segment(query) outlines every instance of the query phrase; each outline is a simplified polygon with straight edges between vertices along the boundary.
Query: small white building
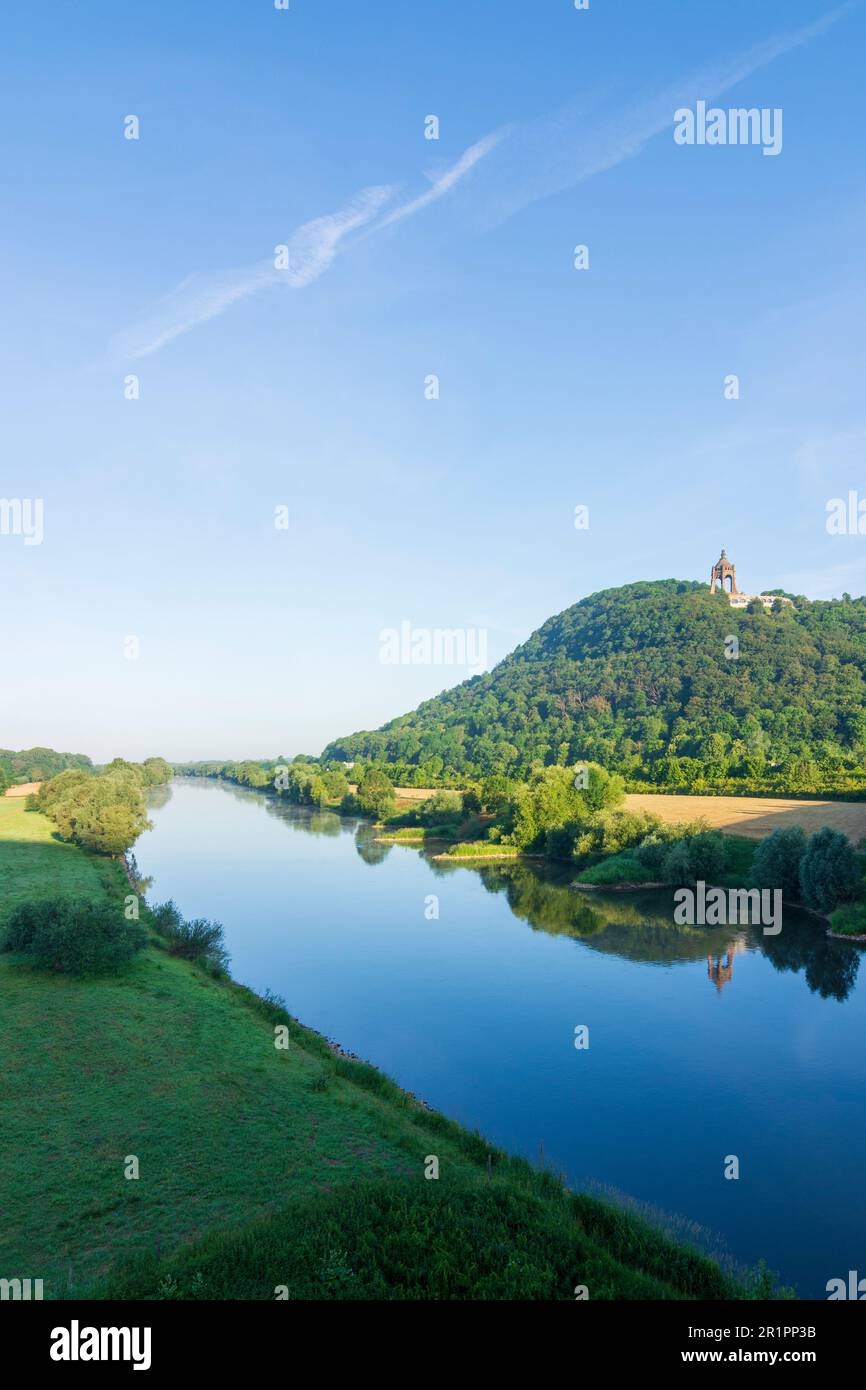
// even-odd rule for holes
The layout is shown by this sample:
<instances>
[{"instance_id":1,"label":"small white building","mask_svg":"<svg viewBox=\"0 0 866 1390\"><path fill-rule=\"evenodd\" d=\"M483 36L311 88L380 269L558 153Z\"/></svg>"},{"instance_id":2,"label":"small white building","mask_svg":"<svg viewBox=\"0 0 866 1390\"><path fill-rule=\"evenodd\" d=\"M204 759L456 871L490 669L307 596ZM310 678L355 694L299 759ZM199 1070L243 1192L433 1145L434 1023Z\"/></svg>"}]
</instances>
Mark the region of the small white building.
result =
<instances>
[{"instance_id":1,"label":"small white building","mask_svg":"<svg viewBox=\"0 0 866 1390\"><path fill-rule=\"evenodd\" d=\"M743 593L736 587L735 566L728 560L725 549L722 549L720 558L712 568L710 584L711 592L715 593L718 584L722 592L728 593L730 607L745 609L751 602L758 601L766 608L771 608L776 601L793 607L792 601L785 597L764 594L752 595Z\"/></svg>"}]
</instances>

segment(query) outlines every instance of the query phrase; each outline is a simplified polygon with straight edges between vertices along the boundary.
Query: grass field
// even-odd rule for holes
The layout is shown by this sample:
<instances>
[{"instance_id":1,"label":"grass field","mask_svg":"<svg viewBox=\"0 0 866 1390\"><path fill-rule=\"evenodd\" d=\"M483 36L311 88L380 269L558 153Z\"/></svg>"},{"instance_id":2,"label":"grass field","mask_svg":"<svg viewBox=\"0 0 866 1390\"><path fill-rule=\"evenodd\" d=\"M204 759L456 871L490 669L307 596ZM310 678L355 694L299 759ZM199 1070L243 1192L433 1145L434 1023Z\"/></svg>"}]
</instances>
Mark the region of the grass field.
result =
<instances>
[{"instance_id":1,"label":"grass field","mask_svg":"<svg viewBox=\"0 0 866 1390\"><path fill-rule=\"evenodd\" d=\"M106 892L119 890L119 886L126 882L121 867L110 860L86 855L77 848L58 839L50 822L40 814L26 811L25 800L3 797L0 801L0 922L19 901L53 896L59 893L86 898L98 898Z\"/></svg>"},{"instance_id":2,"label":"grass field","mask_svg":"<svg viewBox=\"0 0 866 1390\"><path fill-rule=\"evenodd\" d=\"M655 814L666 824L679 824L700 818L705 820L710 828L756 839L763 838L778 829L800 826L808 835L826 826L841 830L856 846L866 835L866 802L810 801L755 797L665 795L646 793L631 793L625 797L625 809Z\"/></svg>"},{"instance_id":3,"label":"grass field","mask_svg":"<svg viewBox=\"0 0 866 1390\"><path fill-rule=\"evenodd\" d=\"M418 1104L372 1068L335 1055L322 1039L292 1022L289 1049L274 1047L274 1021L288 1014L151 946L117 979L81 980L35 971L13 956L0 954L0 1129L4 1154L0 1172L0 1277L43 1278L48 1298L79 1295L95 1287L126 1297L272 1297L276 1286L290 1284L293 1297L469 1297L572 1298L575 1283L589 1283L591 1297L743 1297L711 1262L678 1246L624 1212L565 1192L555 1178L490 1149L484 1141ZM0 805L0 929L13 904L31 896L67 893L119 902L129 889L120 866L57 842L43 818L15 800ZM427 1156L439 1158L439 1180L424 1179ZM132 1155L138 1160L138 1179L123 1176Z\"/></svg>"}]
</instances>

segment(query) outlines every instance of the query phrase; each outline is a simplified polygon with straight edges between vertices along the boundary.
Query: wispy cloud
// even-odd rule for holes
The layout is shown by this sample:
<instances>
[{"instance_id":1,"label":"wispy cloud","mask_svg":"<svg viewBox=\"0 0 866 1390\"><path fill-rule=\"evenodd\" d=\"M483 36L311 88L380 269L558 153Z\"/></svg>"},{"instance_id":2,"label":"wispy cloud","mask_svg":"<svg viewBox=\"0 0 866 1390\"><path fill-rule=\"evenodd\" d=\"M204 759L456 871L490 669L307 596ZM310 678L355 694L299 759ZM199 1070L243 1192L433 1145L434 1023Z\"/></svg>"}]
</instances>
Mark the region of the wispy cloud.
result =
<instances>
[{"instance_id":1,"label":"wispy cloud","mask_svg":"<svg viewBox=\"0 0 866 1390\"><path fill-rule=\"evenodd\" d=\"M431 177L431 188L423 194L396 209L382 220L373 230L377 231L394 223L411 216L432 204L454 188L469 171L502 140L509 131L505 129L491 133L468 148L456 163L435 177Z\"/></svg>"},{"instance_id":2,"label":"wispy cloud","mask_svg":"<svg viewBox=\"0 0 866 1390\"><path fill-rule=\"evenodd\" d=\"M580 183L636 156L653 137L673 127L674 110L701 98L713 100L755 72L821 34L854 6L852 0L816 21L756 45L724 63L711 65L601 120L572 103L551 116L492 132L470 146L454 164L432 177L429 189L375 221L380 209L395 196L391 185L366 188L337 212L312 220L296 230L289 242L289 270L278 270L270 259L228 271L190 274L137 322L111 340L110 355L126 362L150 355L195 326L219 315L233 304L269 287L303 288L317 279L332 263L347 235L367 225L366 237L412 217L455 189L468 173L494 150L502 151L487 165L488 177L479 188L485 204L484 222L489 225L502 221L526 205Z\"/></svg>"},{"instance_id":3,"label":"wispy cloud","mask_svg":"<svg viewBox=\"0 0 866 1390\"><path fill-rule=\"evenodd\" d=\"M713 100L773 61L824 33L854 6L852 0L813 22L762 42L725 61L711 64L667 85L663 90L634 99L624 107L618 100L614 114L600 117L586 101L568 104L553 114L517 127L504 155L488 169L488 179L496 174L500 188L492 192L482 185L481 193L489 193L483 217L484 225L494 225L535 201L570 188L637 156L652 138L673 128L675 111L700 99Z\"/></svg>"},{"instance_id":4,"label":"wispy cloud","mask_svg":"<svg viewBox=\"0 0 866 1390\"><path fill-rule=\"evenodd\" d=\"M183 333L216 316L235 303L268 288L304 288L318 278L332 263L345 236L370 223L395 193L392 186L375 186L365 189L339 211L310 221L296 230L287 244L289 268L277 270L272 257L243 267L208 274L200 272L190 274L133 326L114 337L109 346L110 355L114 360L132 361L152 354ZM433 178L431 187L423 194L401 206L370 229L370 235L423 210L455 188L468 172L497 144L503 132L494 132L469 147L457 162Z\"/></svg>"},{"instance_id":5,"label":"wispy cloud","mask_svg":"<svg viewBox=\"0 0 866 1390\"><path fill-rule=\"evenodd\" d=\"M113 358L129 361L150 355L193 327L217 316L233 304L267 288L304 288L318 278L332 262L344 237L369 222L393 194L389 187L375 186L364 190L337 212L309 221L297 229L288 242L288 269L276 269L274 256L247 266L208 274L199 272L189 275L137 322L112 340L108 348Z\"/></svg>"}]
</instances>

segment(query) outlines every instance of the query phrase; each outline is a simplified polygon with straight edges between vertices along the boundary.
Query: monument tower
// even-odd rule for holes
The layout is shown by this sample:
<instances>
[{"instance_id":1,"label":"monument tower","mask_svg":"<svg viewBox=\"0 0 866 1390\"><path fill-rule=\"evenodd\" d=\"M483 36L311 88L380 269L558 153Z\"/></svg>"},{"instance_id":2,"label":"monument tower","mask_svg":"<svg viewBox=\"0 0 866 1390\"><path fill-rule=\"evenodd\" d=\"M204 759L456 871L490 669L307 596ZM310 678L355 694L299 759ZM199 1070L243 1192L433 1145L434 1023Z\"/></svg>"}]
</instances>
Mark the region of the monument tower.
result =
<instances>
[{"instance_id":1,"label":"monument tower","mask_svg":"<svg viewBox=\"0 0 866 1390\"><path fill-rule=\"evenodd\" d=\"M719 560L712 567L710 583L710 593L716 593L717 584L722 592L727 596L730 606L737 609L746 609L751 603L760 602L766 610L785 606L792 607L792 601L788 597L770 594L749 594L739 590L736 580L735 567L729 560L725 549L722 549Z\"/></svg>"},{"instance_id":2,"label":"monument tower","mask_svg":"<svg viewBox=\"0 0 866 1390\"><path fill-rule=\"evenodd\" d=\"M727 560L726 549L722 549L720 558L712 568L710 585L712 594L716 591L716 584L719 583L722 592L727 592L732 595L736 595L740 592L737 587L735 573L735 566ZM730 582L726 588L726 580Z\"/></svg>"}]
</instances>

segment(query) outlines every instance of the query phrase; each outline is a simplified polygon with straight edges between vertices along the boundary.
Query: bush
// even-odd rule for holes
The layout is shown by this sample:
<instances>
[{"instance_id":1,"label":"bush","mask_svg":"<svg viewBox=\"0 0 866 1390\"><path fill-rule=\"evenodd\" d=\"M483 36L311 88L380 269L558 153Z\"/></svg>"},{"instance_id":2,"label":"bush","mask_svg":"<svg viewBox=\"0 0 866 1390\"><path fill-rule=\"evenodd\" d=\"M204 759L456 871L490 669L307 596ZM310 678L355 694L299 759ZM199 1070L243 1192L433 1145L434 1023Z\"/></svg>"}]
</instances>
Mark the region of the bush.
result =
<instances>
[{"instance_id":1,"label":"bush","mask_svg":"<svg viewBox=\"0 0 866 1390\"><path fill-rule=\"evenodd\" d=\"M802 900L811 908L827 914L841 903L855 898L861 890L861 879L855 851L843 833L825 827L810 837L800 864L800 887Z\"/></svg>"},{"instance_id":2,"label":"bush","mask_svg":"<svg viewBox=\"0 0 866 1390\"><path fill-rule=\"evenodd\" d=\"M713 884L724 873L727 863L727 849L721 836L713 831L703 834L681 839L673 843L664 858L662 866L662 876L674 886L695 884L698 880Z\"/></svg>"},{"instance_id":3,"label":"bush","mask_svg":"<svg viewBox=\"0 0 866 1390\"><path fill-rule=\"evenodd\" d=\"M3 947L6 952L18 952L31 958L39 967L63 972L75 976L102 975L115 973L128 963L147 943L147 935L138 923L127 921L118 906L60 899L49 902L24 903L14 910L9 921Z\"/></svg>"},{"instance_id":4,"label":"bush","mask_svg":"<svg viewBox=\"0 0 866 1390\"><path fill-rule=\"evenodd\" d=\"M685 839L689 839L707 833L707 825L705 820L699 818L694 821L677 824L657 824L641 843L635 854L645 869L657 877L662 874L665 860L673 844Z\"/></svg>"},{"instance_id":5,"label":"bush","mask_svg":"<svg viewBox=\"0 0 866 1390\"><path fill-rule=\"evenodd\" d=\"M798 827L776 831L761 842L755 854L752 869L752 879L754 886L761 888L780 888L785 901L796 899L800 896L800 866L807 844L805 833Z\"/></svg>"},{"instance_id":6,"label":"bush","mask_svg":"<svg viewBox=\"0 0 866 1390\"><path fill-rule=\"evenodd\" d=\"M614 885L630 882L640 882L646 878L644 867L634 852L626 850L614 857L603 860L586 869L580 874L578 882L595 885Z\"/></svg>"},{"instance_id":7,"label":"bush","mask_svg":"<svg viewBox=\"0 0 866 1390\"><path fill-rule=\"evenodd\" d=\"M846 904L834 910L830 915L831 930L837 934L858 937L866 937L866 902L855 902Z\"/></svg>"},{"instance_id":8,"label":"bush","mask_svg":"<svg viewBox=\"0 0 866 1390\"><path fill-rule=\"evenodd\" d=\"M635 856L641 865L649 874L661 874L665 858L671 848L671 841L659 832L652 832L641 844L635 852Z\"/></svg>"},{"instance_id":9,"label":"bush","mask_svg":"<svg viewBox=\"0 0 866 1390\"><path fill-rule=\"evenodd\" d=\"M166 943L166 948L170 955L198 962L218 972L223 972L227 969L230 958L223 941L224 932L221 924L204 919L184 920L173 901L170 900L153 908L152 917L154 928Z\"/></svg>"},{"instance_id":10,"label":"bush","mask_svg":"<svg viewBox=\"0 0 866 1390\"><path fill-rule=\"evenodd\" d=\"M613 855L625 850L634 848L659 828L660 822L656 816L639 812L617 811L602 811L593 815L587 824L580 828L574 843L574 855L581 860L589 855Z\"/></svg>"},{"instance_id":11,"label":"bush","mask_svg":"<svg viewBox=\"0 0 866 1390\"><path fill-rule=\"evenodd\" d=\"M428 826L438 825L448 822L459 824L464 815L464 801L460 793L453 791L443 790L436 792L423 802L418 812L418 817L422 824Z\"/></svg>"},{"instance_id":12,"label":"bush","mask_svg":"<svg viewBox=\"0 0 866 1390\"><path fill-rule=\"evenodd\" d=\"M573 857L576 837L579 829L573 822L547 831L545 839L545 853L548 858L559 861L570 861Z\"/></svg>"}]
</instances>

